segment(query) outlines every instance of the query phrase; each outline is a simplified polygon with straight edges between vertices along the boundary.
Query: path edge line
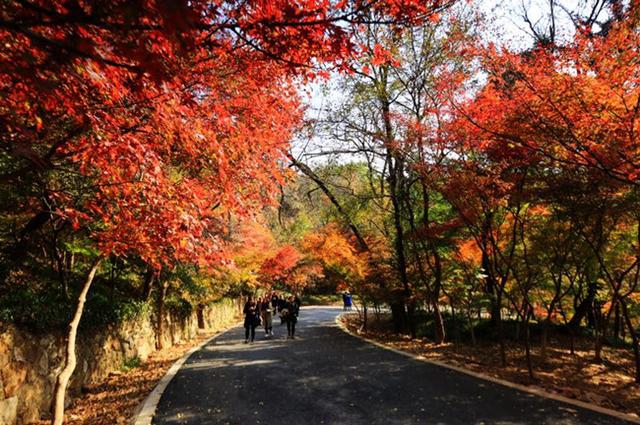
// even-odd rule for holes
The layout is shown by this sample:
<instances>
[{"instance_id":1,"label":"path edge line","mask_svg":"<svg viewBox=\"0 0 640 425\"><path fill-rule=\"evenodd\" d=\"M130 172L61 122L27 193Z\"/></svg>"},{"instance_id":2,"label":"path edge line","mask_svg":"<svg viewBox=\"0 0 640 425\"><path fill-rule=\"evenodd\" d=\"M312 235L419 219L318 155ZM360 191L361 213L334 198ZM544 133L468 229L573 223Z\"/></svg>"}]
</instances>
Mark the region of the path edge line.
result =
<instances>
[{"instance_id":1,"label":"path edge line","mask_svg":"<svg viewBox=\"0 0 640 425\"><path fill-rule=\"evenodd\" d=\"M162 395L169 384L190 356L210 342L239 325L242 321L239 321L218 332L190 349L180 358L174 362L167 372L160 380L146 398L142 401L137 409L138 413L134 415L128 424L135 425L151 425L154 416Z\"/></svg>"},{"instance_id":2,"label":"path edge line","mask_svg":"<svg viewBox=\"0 0 640 425\"><path fill-rule=\"evenodd\" d=\"M377 341L358 334L348 329L341 319L346 313L341 313L335 319L336 325L345 333L368 343L406 357L419 361L468 375L483 380L538 396L572 405L636 424L640 424L640 418L636 416L631 415L618 411L564 396L549 391L539 387L526 386L466 369L461 367L434 360L389 346Z\"/></svg>"}]
</instances>

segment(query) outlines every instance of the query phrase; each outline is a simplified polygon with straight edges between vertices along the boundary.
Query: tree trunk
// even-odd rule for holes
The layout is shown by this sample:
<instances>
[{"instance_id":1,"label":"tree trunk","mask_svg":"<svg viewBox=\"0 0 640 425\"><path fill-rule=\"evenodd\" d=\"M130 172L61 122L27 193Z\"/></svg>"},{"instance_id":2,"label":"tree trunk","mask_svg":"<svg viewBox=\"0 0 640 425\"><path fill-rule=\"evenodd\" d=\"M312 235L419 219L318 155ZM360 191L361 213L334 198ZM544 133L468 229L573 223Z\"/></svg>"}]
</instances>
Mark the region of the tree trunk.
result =
<instances>
[{"instance_id":1,"label":"tree trunk","mask_svg":"<svg viewBox=\"0 0 640 425\"><path fill-rule=\"evenodd\" d=\"M390 185L390 196L393 208L393 220L395 233L394 238L394 246L396 265L396 269L403 287L403 303L407 308L402 310L407 314L405 322L412 337L415 337L415 325L413 322L413 308L410 304L411 290L409 286L404 248L404 230L401 218L401 208L398 196L398 175L400 164L396 162L396 166L390 167L389 187Z\"/></svg>"},{"instance_id":2,"label":"tree trunk","mask_svg":"<svg viewBox=\"0 0 640 425\"><path fill-rule=\"evenodd\" d=\"M445 340L445 327L444 322L437 300L433 302L434 316L434 328L435 343L438 345L443 344Z\"/></svg>"},{"instance_id":3,"label":"tree trunk","mask_svg":"<svg viewBox=\"0 0 640 425\"><path fill-rule=\"evenodd\" d=\"M164 348L163 339L164 331L164 327L165 299L168 287L168 282L162 282L160 286L160 291L158 295L158 306L157 329L157 339L156 347L159 351Z\"/></svg>"},{"instance_id":4,"label":"tree trunk","mask_svg":"<svg viewBox=\"0 0 640 425\"><path fill-rule=\"evenodd\" d=\"M613 338L617 340L620 338L620 329L622 325L620 310L620 305L616 303L614 314Z\"/></svg>"},{"instance_id":5,"label":"tree trunk","mask_svg":"<svg viewBox=\"0 0 640 425\"><path fill-rule=\"evenodd\" d=\"M546 361L547 350L548 340L548 335L549 319L548 317L543 321L542 325L541 338L540 360L543 365Z\"/></svg>"},{"instance_id":6,"label":"tree trunk","mask_svg":"<svg viewBox=\"0 0 640 425\"><path fill-rule=\"evenodd\" d=\"M388 178L389 188L389 196L392 206L394 234L394 246L396 266L400 281L403 287L403 302L406 306L406 318L405 322L412 337L416 336L415 316L414 318L415 304L412 300L412 293L407 273L407 266L405 252L404 229L402 218L403 211L401 203L405 192L405 159L395 146L391 116L389 96L386 92L387 84L387 78L385 73L381 78L385 92L381 92L378 97L384 125L384 141L386 148L386 154L389 170Z\"/></svg>"},{"instance_id":7,"label":"tree trunk","mask_svg":"<svg viewBox=\"0 0 640 425\"><path fill-rule=\"evenodd\" d=\"M368 321L368 312L367 305L365 304L363 304L363 325L362 327L364 331L367 331Z\"/></svg>"},{"instance_id":8,"label":"tree trunk","mask_svg":"<svg viewBox=\"0 0 640 425\"><path fill-rule=\"evenodd\" d=\"M296 159L290 153L286 153L287 157L291 162L294 167L295 167L312 180L314 181L334 206L354 235L359 244L360 248L363 252L369 252L370 250L366 241L356 226L333 193L329 189L322 179L316 174L313 171L310 167Z\"/></svg>"},{"instance_id":9,"label":"tree trunk","mask_svg":"<svg viewBox=\"0 0 640 425\"><path fill-rule=\"evenodd\" d=\"M392 319L394 326L394 331L397 333L401 333L406 328L406 324L405 320L406 316L404 309L404 304L401 300L395 299L390 303L390 306L392 315Z\"/></svg>"},{"instance_id":10,"label":"tree trunk","mask_svg":"<svg viewBox=\"0 0 640 425\"><path fill-rule=\"evenodd\" d=\"M600 330L596 330L595 340L594 345L594 361L598 363L602 362L602 355L603 339Z\"/></svg>"},{"instance_id":11,"label":"tree trunk","mask_svg":"<svg viewBox=\"0 0 640 425\"><path fill-rule=\"evenodd\" d=\"M575 355L575 351L574 336L575 329L571 327L568 328L569 333L570 343L570 354Z\"/></svg>"},{"instance_id":12,"label":"tree trunk","mask_svg":"<svg viewBox=\"0 0 640 425\"><path fill-rule=\"evenodd\" d=\"M625 322L629 331L629 333L632 339L635 362L635 382L640 384L640 339L637 332L632 323L628 309L625 301L621 299L620 303Z\"/></svg>"},{"instance_id":13,"label":"tree trunk","mask_svg":"<svg viewBox=\"0 0 640 425\"><path fill-rule=\"evenodd\" d=\"M594 320L593 326L595 330L594 353L594 360L597 362L602 362L602 350L604 343L604 337L605 339L604 331L606 327L602 313L599 307L594 304L591 310L590 316L593 316Z\"/></svg>"},{"instance_id":14,"label":"tree trunk","mask_svg":"<svg viewBox=\"0 0 640 425\"><path fill-rule=\"evenodd\" d=\"M153 287L153 283L156 277L156 272L148 265L144 277L142 294L142 298L144 301L148 301L151 295L152 287Z\"/></svg>"},{"instance_id":15,"label":"tree trunk","mask_svg":"<svg viewBox=\"0 0 640 425\"><path fill-rule=\"evenodd\" d=\"M527 366L529 377L533 382L535 379L532 362L531 355L530 333L529 320L529 313L527 313L523 325L524 325L525 341L525 350Z\"/></svg>"},{"instance_id":16,"label":"tree trunk","mask_svg":"<svg viewBox=\"0 0 640 425\"><path fill-rule=\"evenodd\" d=\"M94 262L78 297L78 303L72 320L69 325L68 329L65 366L57 377L56 385L54 391L54 408L53 417L51 423L54 425L61 425L64 419L65 399L66 389L70 378L75 369L77 361L75 349L76 345L77 330L82 316L87 294L93 281L97 270L101 261L101 257Z\"/></svg>"},{"instance_id":17,"label":"tree trunk","mask_svg":"<svg viewBox=\"0 0 640 425\"><path fill-rule=\"evenodd\" d=\"M468 314L468 320L471 338L472 340L472 344L475 348L476 344L476 339L474 327L471 310L469 310L467 316Z\"/></svg>"},{"instance_id":18,"label":"tree trunk","mask_svg":"<svg viewBox=\"0 0 640 425\"><path fill-rule=\"evenodd\" d=\"M198 329L205 329L204 312L204 307L202 304L198 304L196 312L197 317Z\"/></svg>"},{"instance_id":19,"label":"tree trunk","mask_svg":"<svg viewBox=\"0 0 640 425\"><path fill-rule=\"evenodd\" d=\"M481 250L482 254L481 261L481 265L485 278L484 290L490 300L490 321L494 330L499 328L501 320L501 304L499 300L498 287L495 276L492 269L488 250L489 240L489 235L491 228L491 217L487 217L483 222L481 236Z\"/></svg>"},{"instance_id":20,"label":"tree trunk","mask_svg":"<svg viewBox=\"0 0 640 425\"><path fill-rule=\"evenodd\" d=\"M442 286L442 265L440 255L432 244L432 253L434 257L434 268L433 268L435 280L433 295L433 300L435 335L435 340L436 344L442 344L445 342L446 332L444 321L439 306L439 299ZM453 303L452 308L453 310Z\"/></svg>"},{"instance_id":21,"label":"tree trunk","mask_svg":"<svg viewBox=\"0 0 640 425\"><path fill-rule=\"evenodd\" d=\"M576 307L575 312L573 316L569 322L568 326L577 329L580 325L583 319L587 317L589 324L593 324L593 314L589 314L592 310L593 303L597 289L597 282L590 282L588 285L588 290L587 295L583 301Z\"/></svg>"},{"instance_id":22,"label":"tree trunk","mask_svg":"<svg viewBox=\"0 0 640 425\"><path fill-rule=\"evenodd\" d=\"M498 314L497 333L498 334L500 354L502 367L507 367L506 350L504 338L504 328L502 319L501 314ZM498 305L501 305L501 300L498 298Z\"/></svg>"},{"instance_id":23,"label":"tree trunk","mask_svg":"<svg viewBox=\"0 0 640 425\"><path fill-rule=\"evenodd\" d=\"M454 334L454 339L457 345L458 343L459 345L461 337L460 336L460 332L458 320L456 316L456 312L453 304L452 302L450 306L451 312L451 318L453 326ZM442 326L444 329L444 324Z\"/></svg>"},{"instance_id":24,"label":"tree trunk","mask_svg":"<svg viewBox=\"0 0 640 425\"><path fill-rule=\"evenodd\" d=\"M70 299L68 280L66 274L66 266L65 262L66 258L66 253L64 250L61 254L56 242L54 242L53 252L59 281L63 289L63 293L66 300Z\"/></svg>"}]
</instances>

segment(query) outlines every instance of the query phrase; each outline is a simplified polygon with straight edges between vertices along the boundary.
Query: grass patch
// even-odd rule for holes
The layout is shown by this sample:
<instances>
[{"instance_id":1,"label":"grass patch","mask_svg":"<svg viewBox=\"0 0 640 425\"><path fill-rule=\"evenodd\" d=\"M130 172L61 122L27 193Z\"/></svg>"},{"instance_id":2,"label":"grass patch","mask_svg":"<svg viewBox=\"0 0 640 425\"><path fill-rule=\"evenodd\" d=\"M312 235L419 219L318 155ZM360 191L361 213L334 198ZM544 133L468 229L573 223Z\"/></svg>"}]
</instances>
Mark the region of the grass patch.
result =
<instances>
[{"instance_id":1,"label":"grass patch","mask_svg":"<svg viewBox=\"0 0 640 425\"><path fill-rule=\"evenodd\" d=\"M128 359L125 359L121 366L121 371L125 372L125 373L130 371L133 369L140 367L141 363L141 361L139 357L136 356Z\"/></svg>"}]
</instances>

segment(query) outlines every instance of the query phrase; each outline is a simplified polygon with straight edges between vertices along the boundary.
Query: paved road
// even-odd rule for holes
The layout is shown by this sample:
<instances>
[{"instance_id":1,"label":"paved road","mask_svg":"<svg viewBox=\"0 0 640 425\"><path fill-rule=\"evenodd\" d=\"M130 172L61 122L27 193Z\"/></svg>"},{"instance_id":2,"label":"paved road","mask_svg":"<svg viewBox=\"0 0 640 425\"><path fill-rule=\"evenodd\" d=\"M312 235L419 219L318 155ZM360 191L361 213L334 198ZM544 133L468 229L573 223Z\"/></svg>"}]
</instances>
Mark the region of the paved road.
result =
<instances>
[{"instance_id":1,"label":"paved road","mask_svg":"<svg viewBox=\"0 0 640 425\"><path fill-rule=\"evenodd\" d=\"M268 425L327 424L615 424L625 423L613 418L487 382L453 371L420 362L374 346L346 334L334 325L339 308L311 308L301 309L297 340L285 340L286 329L276 324L274 340L257 339L253 344L243 345L243 329L238 327L222 335L192 355L169 385L162 397L153 424L264 424Z\"/></svg>"}]
</instances>

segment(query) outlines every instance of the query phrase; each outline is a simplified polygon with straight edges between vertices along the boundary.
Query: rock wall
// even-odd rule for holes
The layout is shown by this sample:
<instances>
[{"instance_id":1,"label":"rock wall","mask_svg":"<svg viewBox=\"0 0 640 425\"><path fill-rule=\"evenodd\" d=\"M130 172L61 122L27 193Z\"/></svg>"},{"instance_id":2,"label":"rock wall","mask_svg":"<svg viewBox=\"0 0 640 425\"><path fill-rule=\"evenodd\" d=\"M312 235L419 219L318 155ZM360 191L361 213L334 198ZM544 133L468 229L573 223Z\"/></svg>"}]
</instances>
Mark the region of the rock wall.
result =
<instances>
[{"instance_id":1,"label":"rock wall","mask_svg":"<svg viewBox=\"0 0 640 425\"><path fill-rule=\"evenodd\" d=\"M50 411L52 391L61 368L64 355L64 334L34 334L10 325L0 325L0 425L26 424L47 415ZM78 363L69 385L67 401L84 386L100 383L112 372L121 369L126 361L137 357L144 361L156 348L158 337L156 330L157 319L153 314L144 313L134 320L93 332L83 332L78 335L77 346ZM163 319L163 330L162 343L164 347L184 342L195 338L199 331L196 311L184 319L168 313ZM221 330L234 322L242 311L241 301L225 299L203 308L201 319L208 331Z\"/></svg>"}]
</instances>

